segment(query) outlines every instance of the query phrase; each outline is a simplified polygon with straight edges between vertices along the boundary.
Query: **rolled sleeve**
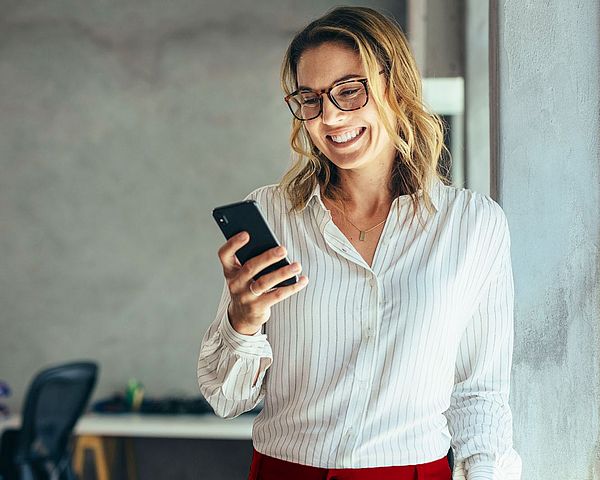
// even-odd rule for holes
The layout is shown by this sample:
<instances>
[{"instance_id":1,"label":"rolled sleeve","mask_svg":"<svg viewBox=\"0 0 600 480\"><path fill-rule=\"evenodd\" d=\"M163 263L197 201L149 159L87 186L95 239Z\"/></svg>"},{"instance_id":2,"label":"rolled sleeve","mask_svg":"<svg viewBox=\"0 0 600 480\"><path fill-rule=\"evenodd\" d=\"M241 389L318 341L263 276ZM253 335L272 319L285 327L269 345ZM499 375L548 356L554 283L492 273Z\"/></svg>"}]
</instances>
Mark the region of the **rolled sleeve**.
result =
<instances>
[{"instance_id":1,"label":"rolled sleeve","mask_svg":"<svg viewBox=\"0 0 600 480\"><path fill-rule=\"evenodd\" d=\"M455 371L455 383L449 408L446 412L455 459L454 480L521 480L521 460L512 443L512 416L509 404L510 373L512 364L513 334L514 288L510 252L510 240L505 217L503 234L499 245L497 265L489 276L489 280L482 290L479 299L460 340Z\"/></svg>"},{"instance_id":2,"label":"rolled sleeve","mask_svg":"<svg viewBox=\"0 0 600 480\"><path fill-rule=\"evenodd\" d=\"M200 391L213 408L216 414L225 418L233 418L255 407L265 395L263 381L266 373L272 362L272 350L266 335L260 331L252 335L243 335L234 330L228 318L227 310L230 300L228 289L225 285L216 317L202 340L198 361L197 375ZM258 371L257 382L253 383Z\"/></svg>"}]
</instances>

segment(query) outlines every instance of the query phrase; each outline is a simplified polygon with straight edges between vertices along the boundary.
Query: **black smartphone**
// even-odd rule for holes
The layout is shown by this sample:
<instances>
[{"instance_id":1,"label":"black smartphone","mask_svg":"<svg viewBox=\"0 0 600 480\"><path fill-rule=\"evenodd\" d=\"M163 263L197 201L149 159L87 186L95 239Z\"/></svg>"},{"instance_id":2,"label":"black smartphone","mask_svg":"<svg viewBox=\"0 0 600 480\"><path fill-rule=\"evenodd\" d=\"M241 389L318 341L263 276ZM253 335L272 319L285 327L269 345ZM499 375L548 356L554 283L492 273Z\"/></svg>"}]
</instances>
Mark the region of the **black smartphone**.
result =
<instances>
[{"instance_id":1,"label":"black smartphone","mask_svg":"<svg viewBox=\"0 0 600 480\"><path fill-rule=\"evenodd\" d=\"M242 265L250 259L280 245L280 244L261 211L258 203L253 200L244 201L218 207L213 210L213 217L227 240L242 231L247 231L250 237L250 241L235 253L238 259ZM254 276L255 280L264 275L290 264L290 260L286 257L267 267ZM285 286L295 284L298 280L298 275L294 276L279 283L275 287Z\"/></svg>"}]
</instances>

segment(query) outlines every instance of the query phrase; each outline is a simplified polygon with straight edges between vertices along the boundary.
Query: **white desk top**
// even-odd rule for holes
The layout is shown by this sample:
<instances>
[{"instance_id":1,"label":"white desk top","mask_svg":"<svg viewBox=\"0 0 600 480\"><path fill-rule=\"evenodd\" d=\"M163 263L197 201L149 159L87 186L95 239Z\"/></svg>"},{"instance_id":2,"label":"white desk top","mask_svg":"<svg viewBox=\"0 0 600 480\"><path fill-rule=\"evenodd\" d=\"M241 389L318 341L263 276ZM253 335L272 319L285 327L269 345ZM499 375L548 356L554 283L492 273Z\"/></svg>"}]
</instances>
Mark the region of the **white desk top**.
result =
<instances>
[{"instance_id":1,"label":"white desk top","mask_svg":"<svg viewBox=\"0 0 600 480\"><path fill-rule=\"evenodd\" d=\"M212 414L194 415L152 415L130 414L98 414L90 413L81 417L75 428L75 433L79 435L90 435L124 437L149 437L172 438L205 439L252 439L252 427L256 414L245 414L233 419L223 419ZM0 433L7 428L18 428L20 424L20 416L13 415L6 419L0 419Z\"/></svg>"}]
</instances>

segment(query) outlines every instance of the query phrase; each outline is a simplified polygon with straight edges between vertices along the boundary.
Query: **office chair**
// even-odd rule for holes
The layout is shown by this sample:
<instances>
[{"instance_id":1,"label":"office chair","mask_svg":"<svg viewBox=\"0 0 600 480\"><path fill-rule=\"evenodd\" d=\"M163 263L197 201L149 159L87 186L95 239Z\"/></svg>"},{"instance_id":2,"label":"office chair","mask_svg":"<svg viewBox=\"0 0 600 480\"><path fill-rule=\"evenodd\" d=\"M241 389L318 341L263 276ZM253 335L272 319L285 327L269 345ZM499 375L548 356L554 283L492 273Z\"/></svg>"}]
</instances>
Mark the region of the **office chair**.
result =
<instances>
[{"instance_id":1,"label":"office chair","mask_svg":"<svg viewBox=\"0 0 600 480\"><path fill-rule=\"evenodd\" d=\"M5 432L0 450L4 450L2 457L9 460L0 476L4 480L75 480L71 465L71 453L69 444L74 426L86 407L96 382L98 370L97 364L93 362L75 362L61 365L46 369L38 373L34 378L25 397L21 428L18 432ZM12 437L12 448L3 444Z\"/></svg>"}]
</instances>

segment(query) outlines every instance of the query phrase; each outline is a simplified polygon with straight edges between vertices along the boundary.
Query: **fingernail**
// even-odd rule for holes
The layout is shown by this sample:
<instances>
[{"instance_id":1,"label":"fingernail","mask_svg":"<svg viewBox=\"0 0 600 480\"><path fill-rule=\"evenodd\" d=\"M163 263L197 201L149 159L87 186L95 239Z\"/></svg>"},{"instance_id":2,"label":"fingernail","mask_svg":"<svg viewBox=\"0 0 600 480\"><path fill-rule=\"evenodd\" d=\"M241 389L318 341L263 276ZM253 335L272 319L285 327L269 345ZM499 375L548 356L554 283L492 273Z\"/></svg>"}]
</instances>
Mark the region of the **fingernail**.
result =
<instances>
[{"instance_id":1,"label":"fingernail","mask_svg":"<svg viewBox=\"0 0 600 480\"><path fill-rule=\"evenodd\" d=\"M285 248L280 246L279 248L278 246L276 253L279 255L284 255L285 253Z\"/></svg>"},{"instance_id":2,"label":"fingernail","mask_svg":"<svg viewBox=\"0 0 600 480\"><path fill-rule=\"evenodd\" d=\"M292 264L292 271L297 272L299 272L301 269L301 267L299 263L296 263Z\"/></svg>"},{"instance_id":3,"label":"fingernail","mask_svg":"<svg viewBox=\"0 0 600 480\"><path fill-rule=\"evenodd\" d=\"M240 236L240 240L244 241L248 239L249 237L248 233L246 232L241 232L239 238Z\"/></svg>"}]
</instances>

